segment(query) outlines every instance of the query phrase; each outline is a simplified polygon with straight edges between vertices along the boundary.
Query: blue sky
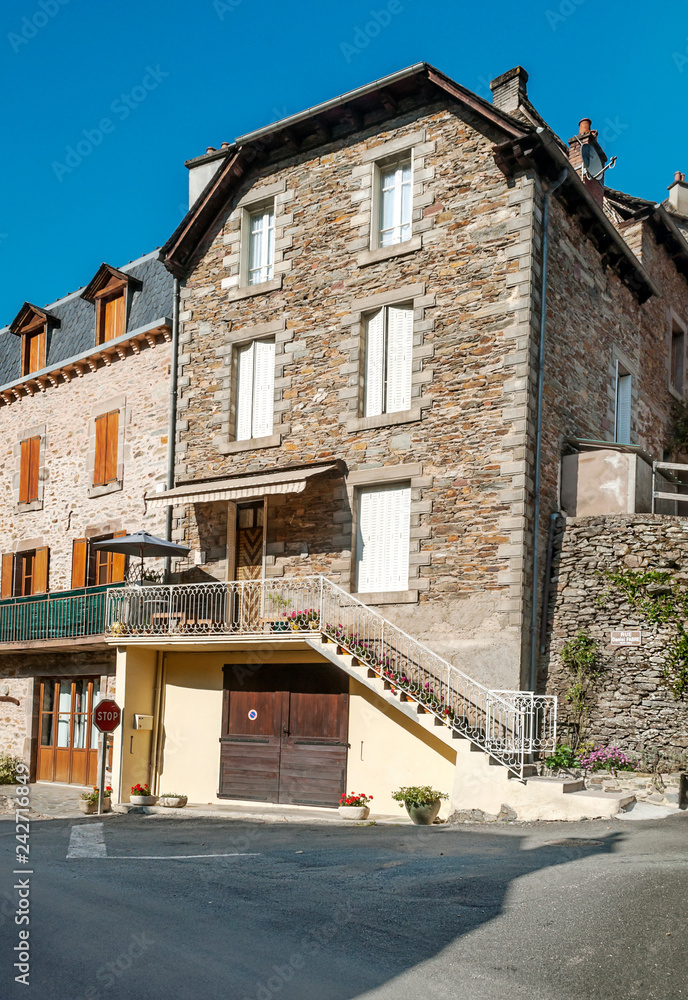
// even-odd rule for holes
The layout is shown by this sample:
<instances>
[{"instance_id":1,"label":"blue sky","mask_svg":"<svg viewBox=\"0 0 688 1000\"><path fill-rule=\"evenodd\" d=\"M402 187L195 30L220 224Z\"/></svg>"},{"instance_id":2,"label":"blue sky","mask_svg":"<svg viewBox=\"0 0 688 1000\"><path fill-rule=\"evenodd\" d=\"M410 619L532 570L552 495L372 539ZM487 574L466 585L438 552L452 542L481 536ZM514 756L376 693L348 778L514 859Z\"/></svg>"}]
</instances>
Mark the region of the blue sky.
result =
<instances>
[{"instance_id":1,"label":"blue sky","mask_svg":"<svg viewBox=\"0 0 688 1000\"><path fill-rule=\"evenodd\" d=\"M163 243L183 216L187 195L185 160L213 146L418 61L426 60L482 96L489 96L489 80L518 63L530 72L529 97L558 133L568 139L582 116L590 116L604 138L607 152L620 158L608 184L661 201L676 169L688 172L688 144L684 111L688 94L688 12L683 1L649 5L638 0L547 0L531 3L497 0L481 4L439 0L350 0L345 4L257 0L122 0L117 5L76 0L10 0L0 7L0 79L3 156L0 162L0 325L11 320L25 299L42 305L86 283L102 260L119 266Z\"/></svg>"}]
</instances>

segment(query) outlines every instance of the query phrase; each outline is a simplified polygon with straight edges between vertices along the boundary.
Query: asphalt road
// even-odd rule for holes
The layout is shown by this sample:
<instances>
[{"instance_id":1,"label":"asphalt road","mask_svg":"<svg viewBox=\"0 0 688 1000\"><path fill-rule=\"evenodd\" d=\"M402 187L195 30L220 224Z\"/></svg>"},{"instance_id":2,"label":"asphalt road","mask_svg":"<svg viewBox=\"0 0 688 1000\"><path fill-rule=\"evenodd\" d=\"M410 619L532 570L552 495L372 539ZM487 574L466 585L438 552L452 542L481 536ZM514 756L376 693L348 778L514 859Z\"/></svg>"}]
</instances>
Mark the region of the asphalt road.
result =
<instances>
[{"instance_id":1,"label":"asphalt road","mask_svg":"<svg viewBox=\"0 0 688 1000\"><path fill-rule=\"evenodd\" d=\"M33 822L31 832L30 987L14 982L13 962L19 927L13 923L16 906L14 821L0 820L0 996L55 1000L218 998L225 1000L397 1000L498 1000L516 998L532 1000L674 1000L688 995L688 816L681 814L659 822L605 822L494 827L423 828L306 826L112 816L86 835L104 857L67 857L72 826L96 823L92 819Z\"/></svg>"}]
</instances>

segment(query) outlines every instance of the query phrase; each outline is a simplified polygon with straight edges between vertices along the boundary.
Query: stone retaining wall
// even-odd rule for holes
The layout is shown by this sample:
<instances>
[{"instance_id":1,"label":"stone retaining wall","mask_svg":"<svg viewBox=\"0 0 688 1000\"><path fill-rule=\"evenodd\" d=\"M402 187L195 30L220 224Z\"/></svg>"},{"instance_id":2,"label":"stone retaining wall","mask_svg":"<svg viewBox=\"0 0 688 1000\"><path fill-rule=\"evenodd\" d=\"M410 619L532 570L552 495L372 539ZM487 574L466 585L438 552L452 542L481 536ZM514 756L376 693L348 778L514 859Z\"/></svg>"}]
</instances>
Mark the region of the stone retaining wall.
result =
<instances>
[{"instance_id":1,"label":"stone retaining wall","mask_svg":"<svg viewBox=\"0 0 688 1000\"><path fill-rule=\"evenodd\" d=\"M650 624L629 604L624 593L611 584L606 572L664 570L683 587L688 587L688 520L665 515L640 514L561 519L555 539L549 610L548 648L541 662L541 685L560 698L561 736L565 740L568 708L564 695L571 681L561 662L561 647L583 630L597 640L602 673L595 685L590 715L584 738L638 752L644 747L661 750L665 758L677 760L688 748L688 703L673 698L662 677L668 645L674 630L672 626ZM642 646L612 647L610 632L619 629L642 629Z\"/></svg>"}]
</instances>

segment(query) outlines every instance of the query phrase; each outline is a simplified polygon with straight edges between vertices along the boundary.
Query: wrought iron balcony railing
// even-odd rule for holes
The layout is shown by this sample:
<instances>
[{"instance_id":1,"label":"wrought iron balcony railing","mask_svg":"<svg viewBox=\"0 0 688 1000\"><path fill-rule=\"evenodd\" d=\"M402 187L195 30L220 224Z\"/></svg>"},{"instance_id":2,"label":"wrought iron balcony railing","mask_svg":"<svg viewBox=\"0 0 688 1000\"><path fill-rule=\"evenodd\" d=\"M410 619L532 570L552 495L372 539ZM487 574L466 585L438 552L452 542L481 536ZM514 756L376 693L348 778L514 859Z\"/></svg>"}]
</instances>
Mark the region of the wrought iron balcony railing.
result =
<instances>
[{"instance_id":1,"label":"wrought iron balcony railing","mask_svg":"<svg viewBox=\"0 0 688 1000\"><path fill-rule=\"evenodd\" d=\"M126 587L108 592L106 636L128 642L187 641L191 638L254 638L305 639L311 643L328 641L385 680L393 693L414 701L522 777L527 760L535 754L554 749L556 741L557 698L523 691L491 691L323 576L305 578L159 586Z\"/></svg>"},{"instance_id":2,"label":"wrought iron balcony railing","mask_svg":"<svg viewBox=\"0 0 688 1000\"><path fill-rule=\"evenodd\" d=\"M50 592L45 594L11 598L0 601L0 643L15 644L42 641L91 637L104 635L107 594L107 585L67 591Z\"/></svg>"}]
</instances>

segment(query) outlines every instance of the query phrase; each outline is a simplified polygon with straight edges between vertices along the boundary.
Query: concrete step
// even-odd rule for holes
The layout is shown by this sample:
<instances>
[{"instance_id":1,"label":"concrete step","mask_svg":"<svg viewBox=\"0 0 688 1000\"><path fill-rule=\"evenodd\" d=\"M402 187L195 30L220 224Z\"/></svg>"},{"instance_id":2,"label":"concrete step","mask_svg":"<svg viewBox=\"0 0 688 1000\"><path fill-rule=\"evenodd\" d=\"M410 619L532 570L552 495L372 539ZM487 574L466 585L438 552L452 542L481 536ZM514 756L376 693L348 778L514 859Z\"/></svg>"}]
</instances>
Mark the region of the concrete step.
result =
<instances>
[{"instance_id":1,"label":"concrete step","mask_svg":"<svg viewBox=\"0 0 688 1000\"><path fill-rule=\"evenodd\" d=\"M585 783L584 779L565 779L553 778L546 776L533 775L528 777L528 783L545 783L553 788L560 786L562 794L573 794L585 790Z\"/></svg>"}]
</instances>

